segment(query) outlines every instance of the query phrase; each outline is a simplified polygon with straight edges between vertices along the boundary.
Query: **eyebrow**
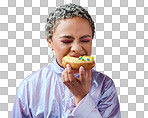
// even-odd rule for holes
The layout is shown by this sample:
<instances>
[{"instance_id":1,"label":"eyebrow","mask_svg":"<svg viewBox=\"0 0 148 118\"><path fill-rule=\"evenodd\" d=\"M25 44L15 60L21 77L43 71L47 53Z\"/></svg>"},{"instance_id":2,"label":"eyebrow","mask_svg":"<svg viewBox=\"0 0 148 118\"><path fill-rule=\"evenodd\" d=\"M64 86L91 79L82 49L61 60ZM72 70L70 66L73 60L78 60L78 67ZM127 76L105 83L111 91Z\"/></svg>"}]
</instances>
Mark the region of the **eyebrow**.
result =
<instances>
[{"instance_id":1,"label":"eyebrow","mask_svg":"<svg viewBox=\"0 0 148 118\"><path fill-rule=\"evenodd\" d=\"M87 37L91 38L91 36L89 35L85 35L81 37L80 38L80 39L87 38Z\"/></svg>"},{"instance_id":2,"label":"eyebrow","mask_svg":"<svg viewBox=\"0 0 148 118\"><path fill-rule=\"evenodd\" d=\"M64 38L73 39L75 38L69 35L65 35L60 37L60 38Z\"/></svg>"},{"instance_id":3,"label":"eyebrow","mask_svg":"<svg viewBox=\"0 0 148 118\"><path fill-rule=\"evenodd\" d=\"M60 37L60 38L64 38L73 39L75 38L69 35L65 35ZM91 36L89 35L83 35L83 36L78 39L88 38L87 37L91 38Z\"/></svg>"}]
</instances>

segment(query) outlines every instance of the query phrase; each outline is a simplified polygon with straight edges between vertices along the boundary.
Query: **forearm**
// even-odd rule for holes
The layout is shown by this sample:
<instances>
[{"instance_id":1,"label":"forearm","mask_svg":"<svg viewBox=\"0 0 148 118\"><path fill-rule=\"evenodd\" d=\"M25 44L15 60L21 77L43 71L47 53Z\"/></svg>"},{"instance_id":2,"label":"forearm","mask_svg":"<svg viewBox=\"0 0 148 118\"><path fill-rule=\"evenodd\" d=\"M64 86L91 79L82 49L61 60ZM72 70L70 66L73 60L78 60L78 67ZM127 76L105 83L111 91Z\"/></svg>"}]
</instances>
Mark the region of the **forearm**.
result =
<instances>
[{"instance_id":1,"label":"forearm","mask_svg":"<svg viewBox=\"0 0 148 118\"><path fill-rule=\"evenodd\" d=\"M68 118L72 118L70 117L77 118L102 118L102 117L99 112L95 103L91 96L90 97L89 92L79 103L71 112L67 117Z\"/></svg>"}]
</instances>

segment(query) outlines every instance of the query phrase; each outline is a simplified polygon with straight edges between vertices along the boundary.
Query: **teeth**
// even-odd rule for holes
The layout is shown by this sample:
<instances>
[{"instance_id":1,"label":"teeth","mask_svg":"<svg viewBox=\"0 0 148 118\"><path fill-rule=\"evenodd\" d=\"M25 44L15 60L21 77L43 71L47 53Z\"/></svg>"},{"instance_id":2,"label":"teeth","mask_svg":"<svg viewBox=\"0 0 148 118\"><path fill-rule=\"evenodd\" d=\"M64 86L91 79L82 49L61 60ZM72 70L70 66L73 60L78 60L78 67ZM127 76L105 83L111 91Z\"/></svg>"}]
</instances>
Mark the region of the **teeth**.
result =
<instances>
[{"instance_id":1,"label":"teeth","mask_svg":"<svg viewBox=\"0 0 148 118\"><path fill-rule=\"evenodd\" d=\"M85 54L79 55L78 56L67 54L71 57L76 57L77 58L85 56Z\"/></svg>"}]
</instances>

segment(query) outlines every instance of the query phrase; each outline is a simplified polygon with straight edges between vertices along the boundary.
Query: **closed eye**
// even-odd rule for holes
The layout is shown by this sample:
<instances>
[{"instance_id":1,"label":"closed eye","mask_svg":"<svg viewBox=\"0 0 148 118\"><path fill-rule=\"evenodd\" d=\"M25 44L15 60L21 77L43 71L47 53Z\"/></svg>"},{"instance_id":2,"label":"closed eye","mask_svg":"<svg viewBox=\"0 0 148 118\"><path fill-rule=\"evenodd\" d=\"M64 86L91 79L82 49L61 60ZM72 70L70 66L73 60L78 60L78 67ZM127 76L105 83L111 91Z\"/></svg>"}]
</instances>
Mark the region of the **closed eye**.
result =
<instances>
[{"instance_id":1,"label":"closed eye","mask_svg":"<svg viewBox=\"0 0 148 118\"><path fill-rule=\"evenodd\" d=\"M72 40L61 40L62 43L72 43Z\"/></svg>"},{"instance_id":2,"label":"closed eye","mask_svg":"<svg viewBox=\"0 0 148 118\"><path fill-rule=\"evenodd\" d=\"M81 42L90 42L90 39L82 39Z\"/></svg>"}]
</instances>

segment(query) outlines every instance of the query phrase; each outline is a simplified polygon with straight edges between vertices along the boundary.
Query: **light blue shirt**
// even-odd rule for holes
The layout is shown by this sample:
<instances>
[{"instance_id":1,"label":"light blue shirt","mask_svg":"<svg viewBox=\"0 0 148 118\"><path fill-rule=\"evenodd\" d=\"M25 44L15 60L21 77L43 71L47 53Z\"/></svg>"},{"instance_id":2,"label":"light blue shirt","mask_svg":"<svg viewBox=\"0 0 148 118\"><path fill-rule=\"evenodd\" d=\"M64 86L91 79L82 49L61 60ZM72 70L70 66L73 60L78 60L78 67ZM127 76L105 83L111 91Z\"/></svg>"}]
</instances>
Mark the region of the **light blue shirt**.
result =
<instances>
[{"instance_id":1,"label":"light blue shirt","mask_svg":"<svg viewBox=\"0 0 148 118\"><path fill-rule=\"evenodd\" d=\"M44 67L28 76L22 81L18 89L13 108L11 116L11 118L120 118L120 110L118 98L115 86L113 81L107 76L103 74L92 69L92 80L90 89L88 94L81 100L77 106L76 107L74 97L72 94L64 84L62 81L61 75L64 69L57 64L56 59L51 64L45 67ZM74 73L75 77L79 77L79 74L75 74Z\"/></svg>"}]
</instances>

